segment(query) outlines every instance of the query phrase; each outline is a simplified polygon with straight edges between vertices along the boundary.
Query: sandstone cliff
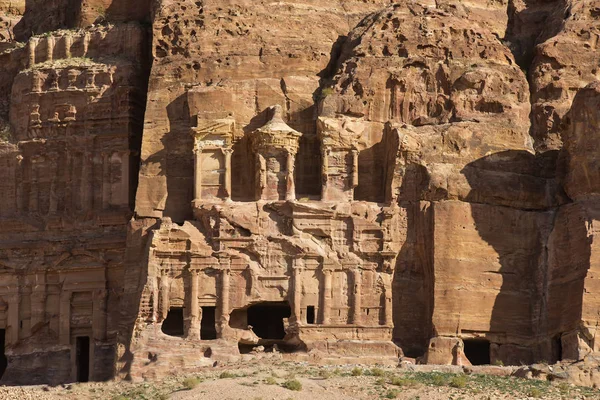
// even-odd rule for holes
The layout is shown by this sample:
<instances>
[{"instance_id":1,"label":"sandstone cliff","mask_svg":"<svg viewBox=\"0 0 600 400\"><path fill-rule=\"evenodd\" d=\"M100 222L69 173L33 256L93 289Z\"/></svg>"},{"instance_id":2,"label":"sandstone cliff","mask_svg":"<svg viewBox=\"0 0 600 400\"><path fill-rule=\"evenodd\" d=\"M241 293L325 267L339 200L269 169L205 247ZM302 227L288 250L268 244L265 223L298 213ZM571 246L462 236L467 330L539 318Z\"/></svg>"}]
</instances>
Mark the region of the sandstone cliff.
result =
<instances>
[{"instance_id":1,"label":"sandstone cliff","mask_svg":"<svg viewBox=\"0 0 600 400\"><path fill-rule=\"evenodd\" d=\"M349 0L256 2L232 0L40 1L0 1L0 191L0 372L3 382L30 383L111 378L148 379L170 373L174 367L191 371L218 360L232 360L258 344L314 359L396 360L403 355L436 364L512 364L588 360L600 351L595 335L599 311L594 246L598 188L597 157L599 2L590 0L518 1ZM593 370L577 376L588 385L598 378Z\"/></svg>"}]
</instances>

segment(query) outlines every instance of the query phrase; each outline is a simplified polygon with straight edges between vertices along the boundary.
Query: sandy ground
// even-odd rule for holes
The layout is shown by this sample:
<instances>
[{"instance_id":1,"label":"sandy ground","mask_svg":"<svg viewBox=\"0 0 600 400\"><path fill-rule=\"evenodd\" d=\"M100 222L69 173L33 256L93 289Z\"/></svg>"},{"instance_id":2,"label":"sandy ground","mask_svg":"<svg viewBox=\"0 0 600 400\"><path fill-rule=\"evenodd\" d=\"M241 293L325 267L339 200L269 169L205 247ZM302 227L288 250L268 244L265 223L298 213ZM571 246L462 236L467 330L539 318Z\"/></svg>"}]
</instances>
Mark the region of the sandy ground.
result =
<instances>
[{"instance_id":1,"label":"sandy ground","mask_svg":"<svg viewBox=\"0 0 600 400\"><path fill-rule=\"evenodd\" d=\"M208 368L194 375L182 376L172 376L156 382L133 383L123 382L87 383L56 386L0 387L0 399L73 400L78 399L127 400L131 399L184 400L320 400L365 399L448 400L543 399L600 399L600 391L569 385L502 377L474 375L456 375L438 372L416 373L397 368L349 365L331 366L312 366L305 363L270 360L257 360L223 367ZM295 385L297 390L286 388Z\"/></svg>"}]
</instances>

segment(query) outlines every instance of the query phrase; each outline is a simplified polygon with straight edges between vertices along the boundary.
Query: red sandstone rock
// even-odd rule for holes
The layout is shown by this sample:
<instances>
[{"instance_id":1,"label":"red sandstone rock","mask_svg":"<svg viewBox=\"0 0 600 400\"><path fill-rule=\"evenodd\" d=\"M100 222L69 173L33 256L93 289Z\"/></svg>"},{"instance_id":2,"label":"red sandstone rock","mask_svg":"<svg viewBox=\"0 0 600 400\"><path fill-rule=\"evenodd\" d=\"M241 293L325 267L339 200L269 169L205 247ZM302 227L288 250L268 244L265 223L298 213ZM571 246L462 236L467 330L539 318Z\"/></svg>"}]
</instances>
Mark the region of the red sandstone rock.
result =
<instances>
[{"instance_id":1,"label":"red sandstone rock","mask_svg":"<svg viewBox=\"0 0 600 400\"><path fill-rule=\"evenodd\" d=\"M240 353L256 349L295 351L316 362L353 361L396 363L400 357L500 374L513 369L471 368L471 364L583 361L569 368L532 367L518 373L563 378L590 385L598 379L592 371L600 346L595 339L600 306L595 257L598 182L597 141L599 100L596 46L598 6L595 1L409 1L391 5L388 0L255 2L204 0L123 1L93 0L78 2L56 1L0 2L0 285L1 382L33 383L112 378L153 379L178 371L191 372L219 362L241 360Z\"/></svg>"}]
</instances>

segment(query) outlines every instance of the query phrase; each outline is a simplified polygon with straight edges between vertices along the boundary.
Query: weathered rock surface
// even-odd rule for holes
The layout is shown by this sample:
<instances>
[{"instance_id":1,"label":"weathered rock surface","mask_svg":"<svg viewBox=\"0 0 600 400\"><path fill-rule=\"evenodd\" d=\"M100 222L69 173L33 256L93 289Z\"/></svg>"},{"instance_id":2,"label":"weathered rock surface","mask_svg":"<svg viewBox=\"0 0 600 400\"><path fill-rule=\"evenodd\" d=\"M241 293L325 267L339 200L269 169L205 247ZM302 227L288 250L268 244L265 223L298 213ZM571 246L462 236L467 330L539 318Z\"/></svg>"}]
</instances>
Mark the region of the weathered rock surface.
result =
<instances>
[{"instance_id":1,"label":"weathered rock surface","mask_svg":"<svg viewBox=\"0 0 600 400\"><path fill-rule=\"evenodd\" d=\"M564 373L579 383L592 385L598 378L589 370L600 350L596 338L599 303L594 220L599 216L598 131L600 124L600 87L597 80L597 1L416 1L358 0L257 2L204 0L0 2L0 351L0 374L6 383L36 383L109 378L154 379L178 370L192 372L218 361L236 360L253 349L302 353L311 360L353 359L395 361L404 354L428 363L462 365L582 361ZM550 376L534 365L523 374Z\"/></svg>"}]
</instances>

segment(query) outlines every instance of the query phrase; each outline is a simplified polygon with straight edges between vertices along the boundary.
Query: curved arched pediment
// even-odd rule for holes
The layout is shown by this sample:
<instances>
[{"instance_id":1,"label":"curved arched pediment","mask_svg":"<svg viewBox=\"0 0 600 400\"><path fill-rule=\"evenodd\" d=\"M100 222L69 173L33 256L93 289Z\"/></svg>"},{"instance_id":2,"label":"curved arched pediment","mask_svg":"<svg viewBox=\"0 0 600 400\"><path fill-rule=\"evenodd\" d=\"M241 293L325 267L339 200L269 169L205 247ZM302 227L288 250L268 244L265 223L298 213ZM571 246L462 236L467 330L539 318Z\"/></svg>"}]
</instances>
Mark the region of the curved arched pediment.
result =
<instances>
[{"instance_id":1,"label":"curved arched pediment","mask_svg":"<svg viewBox=\"0 0 600 400\"><path fill-rule=\"evenodd\" d=\"M79 251L74 251L70 253L64 253L52 264L51 268L58 269L62 269L90 267L103 267L106 263L102 259L98 257L94 254L87 251L81 250Z\"/></svg>"}]
</instances>

